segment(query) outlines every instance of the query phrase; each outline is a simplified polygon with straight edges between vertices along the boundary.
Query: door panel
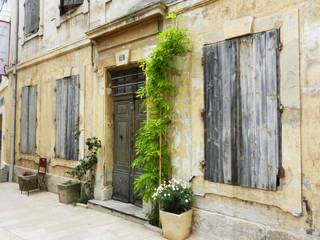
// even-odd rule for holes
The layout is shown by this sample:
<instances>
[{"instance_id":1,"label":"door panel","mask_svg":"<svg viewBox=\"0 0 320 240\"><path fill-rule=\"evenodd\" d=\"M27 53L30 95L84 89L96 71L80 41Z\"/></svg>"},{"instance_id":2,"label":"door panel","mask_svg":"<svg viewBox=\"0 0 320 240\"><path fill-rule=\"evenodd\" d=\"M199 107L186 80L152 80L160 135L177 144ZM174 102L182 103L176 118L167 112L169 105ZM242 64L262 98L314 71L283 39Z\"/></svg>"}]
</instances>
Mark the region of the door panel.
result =
<instances>
[{"instance_id":1,"label":"door panel","mask_svg":"<svg viewBox=\"0 0 320 240\"><path fill-rule=\"evenodd\" d=\"M134 193L134 180L142 174L142 169L132 169L130 166L136 157L134 147L136 137L136 133L141 126L143 126L143 122L146 118L146 115L141 107L143 100L139 99L135 99L131 96L129 99L114 102L114 141L114 159L113 182L113 199L132 203L138 206L142 205L141 197Z\"/></svg>"},{"instance_id":2,"label":"door panel","mask_svg":"<svg viewBox=\"0 0 320 240\"><path fill-rule=\"evenodd\" d=\"M130 106L133 103L129 101L120 101L114 103L115 117L114 125L115 129L114 142L114 160L113 183L113 199L129 202L129 188L130 180L129 176L130 174L131 154L131 145L130 137L131 127L131 115Z\"/></svg>"}]
</instances>

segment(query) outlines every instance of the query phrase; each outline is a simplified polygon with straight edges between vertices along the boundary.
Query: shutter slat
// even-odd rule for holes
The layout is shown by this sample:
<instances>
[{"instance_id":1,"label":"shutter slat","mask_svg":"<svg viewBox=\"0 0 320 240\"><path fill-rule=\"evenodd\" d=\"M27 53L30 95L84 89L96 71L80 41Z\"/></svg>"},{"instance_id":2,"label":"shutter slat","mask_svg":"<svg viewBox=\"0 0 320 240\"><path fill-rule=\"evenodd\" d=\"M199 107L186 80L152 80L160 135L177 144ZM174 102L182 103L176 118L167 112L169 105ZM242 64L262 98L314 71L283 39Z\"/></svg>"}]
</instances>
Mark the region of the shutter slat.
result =
<instances>
[{"instance_id":1,"label":"shutter slat","mask_svg":"<svg viewBox=\"0 0 320 240\"><path fill-rule=\"evenodd\" d=\"M277 182L277 175L279 164L279 143L280 145L279 136L279 122L280 116L279 112L278 89L278 78L277 73L278 63L277 59L278 59L279 30L275 29L266 32L266 77L267 107L267 112L268 116L267 123L268 135L267 133L268 149L268 164L269 170L268 189L272 190L276 190Z\"/></svg>"},{"instance_id":2,"label":"shutter slat","mask_svg":"<svg viewBox=\"0 0 320 240\"><path fill-rule=\"evenodd\" d=\"M73 140L72 137L72 117L74 110L73 108L74 104L74 96L73 83L74 81L72 77L68 79L68 86L67 105L67 120L66 125L67 123L66 130L66 146L67 144L66 153L66 158L68 159L72 159Z\"/></svg>"},{"instance_id":3,"label":"shutter slat","mask_svg":"<svg viewBox=\"0 0 320 240\"><path fill-rule=\"evenodd\" d=\"M214 180L217 182L222 182L222 130L223 132L222 123L222 109L223 105L222 96L223 98L222 91L222 78L221 70L222 72L221 54L223 54L221 51L221 42L214 50L214 56L213 63L214 61L213 74L213 83L214 87L213 92L213 103L214 107L213 112L213 148L214 170Z\"/></svg>"},{"instance_id":4,"label":"shutter slat","mask_svg":"<svg viewBox=\"0 0 320 240\"><path fill-rule=\"evenodd\" d=\"M223 148L222 146L223 176L223 183L230 183L238 181L233 181L233 179L237 179L237 174L236 167L234 170L234 164L238 165L237 164L237 160L236 151L236 142L235 133L236 121L237 91L237 40L233 40L229 41L221 42L221 61L222 91L223 98L222 105L223 103L222 112L223 116L221 120L223 125L222 134L222 140Z\"/></svg>"},{"instance_id":5,"label":"shutter slat","mask_svg":"<svg viewBox=\"0 0 320 240\"><path fill-rule=\"evenodd\" d=\"M241 97L240 100L241 112L238 116L241 122L239 139L240 143L240 158L238 175L239 179L239 184L242 186L250 187L250 169L249 156L250 152L249 149L251 132L249 128L250 119L251 115L248 108L250 96L250 87L249 83L250 75L252 70L251 59L251 39L247 37L240 39L239 46L239 56L240 65L239 63L240 81L240 93Z\"/></svg>"},{"instance_id":6,"label":"shutter slat","mask_svg":"<svg viewBox=\"0 0 320 240\"><path fill-rule=\"evenodd\" d=\"M211 158L209 150L210 132L209 120L211 115L209 111L209 100L211 97L210 90L212 89L209 87L210 81L210 76L211 62L209 58L210 53L211 45L206 45L208 46L204 46L203 52L204 60L204 102L205 108L204 129L204 139L205 151L204 153L205 157L205 161L204 176L205 180L212 180L211 177L210 170L212 169L210 160Z\"/></svg>"},{"instance_id":7,"label":"shutter slat","mask_svg":"<svg viewBox=\"0 0 320 240\"><path fill-rule=\"evenodd\" d=\"M75 109L73 117L73 127L72 131L73 145L73 158L74 160L78 160L79 141L79 139L75 139L75 135L74 131L75 125L79 125L79 75L77 75L73 77L74 79L74 92L75 90L74 97L74 109Z\"/></svg>"},{"instance_id":8,"label":"shutter slat","mask_svg":"<svg viewBox=\"0 0 320 240\"><path fill-rule=\"evenodd\" d=\"M56 83L56 115L55 119L56 123L56 135L55 140L56 138L55 149L55 153L56 157L61 158L61 149L60 144L61 126L61 103L61 96L62 82L61 80L57 80Z\"/></svg>"},{"instance_id":9,"label":"shutter slat","mask_svg":"<svg viewBox=\"0 0 320 240\"><path fill-rule=\"evenodd\" d=\"M28 153L33 154L35 154L36 136L36 126L37 106L37 86L35 85L29 87L29 112L28 131Z\"/></svg>"},{"instance_id":10,"label":"shutter slat","mask_svg":"<svg viewBox=\"0 0 320 240\"><path fill-rule=\"evenodd\" d=\"M29 93L29 89L28 87L24 87L22 88L21 107L21 111L20 130L20 152L23 153L27 153L28 151L28 122L29 116L28 118L29 110L28 112L29 101L28 97Z\"/></svg>"},{"instance_id":11,"label":"shutter slat","mask_svg":"<svg viewBox=\"0 0 320 240\"><path fill-rule=\"evenodd\" d=\"M256 80L255 93L255 110L254 114L256 115L256 146L255 171L255 176L254 181L257 188L262 189L267 189L268 181L268 167L267 160L268 158L267 143L266 139L267 135L267 123L266 94L265 77L266 65L265 56L266 52L265 43L266 41L264 32L255 36L254 52L255 56L255 75Z\"/></svg>"},{"instance_id":12,"label":"shutter slat","mask_svg":"<svg viewBox=\"0 0 320 240\"><path fill-rule=\"evenodd\" d=\"M205 179L212 181L214 181L214 161L213 154L214 146L213 138L214 140L213 131L213 108L214 110L213 103L213 84L214 80L213 73L214 63L215 65L214 59L215 55L214 50L214 46L210 45L205 47L204 51L205 73L204 71L205 79L205 91L206 89L205 96L206 94L205 110L206 114L205 119L205 157L206 155Z\"/></svg>"}]
</instances>

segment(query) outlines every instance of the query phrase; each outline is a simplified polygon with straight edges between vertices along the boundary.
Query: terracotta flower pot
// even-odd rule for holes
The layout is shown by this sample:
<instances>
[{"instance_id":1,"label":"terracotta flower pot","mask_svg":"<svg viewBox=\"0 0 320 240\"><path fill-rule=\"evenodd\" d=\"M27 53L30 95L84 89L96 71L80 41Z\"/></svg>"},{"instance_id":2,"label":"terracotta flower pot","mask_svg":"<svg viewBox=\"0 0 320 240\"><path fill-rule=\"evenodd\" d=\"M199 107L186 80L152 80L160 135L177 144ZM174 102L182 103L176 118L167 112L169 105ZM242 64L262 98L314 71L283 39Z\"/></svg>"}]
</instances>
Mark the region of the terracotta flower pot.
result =
<instances>
[{"instance_id":1,"label":"terracotta flower pot","mask_svg":"<svg viewBox=\"0 0 320 240\"><path fill-rule=\"evenodd\" d=\"M191 208L190 210L179 215L167 212L160 210L160 220L162 224L163 236L166 238L173 240L183 240L187 238L190 234L191 229L192 215L193 211Z\"/></svg>"}]
</instances>

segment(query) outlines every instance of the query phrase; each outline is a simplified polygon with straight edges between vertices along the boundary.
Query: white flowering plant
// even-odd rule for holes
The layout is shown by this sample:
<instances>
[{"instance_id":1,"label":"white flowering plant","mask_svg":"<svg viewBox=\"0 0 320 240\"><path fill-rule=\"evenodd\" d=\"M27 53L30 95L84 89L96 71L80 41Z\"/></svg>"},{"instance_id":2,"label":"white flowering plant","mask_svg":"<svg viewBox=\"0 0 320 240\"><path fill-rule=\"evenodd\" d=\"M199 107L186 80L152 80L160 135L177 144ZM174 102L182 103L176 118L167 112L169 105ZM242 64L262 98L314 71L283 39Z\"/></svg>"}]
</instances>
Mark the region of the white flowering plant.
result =
<instances>
[{"instance_id":1,"label":"white flowering plant","mask_svg":"<svg viewBox=\"0 0 320 240\"><path fill-rule=\"evenodd\" d=\"M163 210L169 212L177 214L180 214L188 210L190 207L194 197L190 186L187 182L177 179L172 179L168 183L161 184L157 189L156 187L155 192L152 197L154 201L158 200L159 201L161 205Z\"/></svg>"}]
</instances>

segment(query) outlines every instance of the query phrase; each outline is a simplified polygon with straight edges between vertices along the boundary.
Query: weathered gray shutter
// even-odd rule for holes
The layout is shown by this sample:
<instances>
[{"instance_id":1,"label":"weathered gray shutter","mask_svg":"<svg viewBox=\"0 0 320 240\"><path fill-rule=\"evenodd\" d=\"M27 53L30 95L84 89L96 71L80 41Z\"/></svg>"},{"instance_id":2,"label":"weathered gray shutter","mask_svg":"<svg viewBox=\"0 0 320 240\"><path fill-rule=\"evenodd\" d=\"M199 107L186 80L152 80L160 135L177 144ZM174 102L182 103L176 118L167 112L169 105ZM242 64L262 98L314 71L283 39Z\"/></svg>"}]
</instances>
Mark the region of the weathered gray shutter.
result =
<instances>
[{"instance_id":1,"label":"weathered gray shutter","mask_svg":"<svg viewBox=\"0 0 320 240\"><path fill-rule=\"evenodd\" d=\"M29 89L28 87L24 87L22 88L21 103L21 110L20 129L20 152L25 153L27 153L28 149L28 130L29 108L29 97L28 99L29 93Z\"/></svg>"},{"instance_id":2,"label":"weathered gray shutter","mask_svg":"<svg viewBox=\"0 0 320 240\"><path fill-rule=\"evenodd\" d=\"M24 31L25 35L34 32L39 29L40 13L40 1L38 0L26 0L25 3L25 18Z\"/></svg>"},{"instance_id":3,"label":"weathered gray shutter","mask_svg":"<svg viewBox=\"0 0 320 240\"><path fill-rule=\"evenodd\" d=\"M279 30L272 30L266 32L221 42L204 47L205 107L206 112L205 125L205 157L206 161L205 174L205 179L216 182L230 183L243 186L262 189L276 190L278 169L280 164L280 129L278 77L278 56Z\"/></svg>"},{"instance_id":4,"label":"weathered gray shutter","mask_svg":"<svg viewBox=\"0 0 320 240\"><path fill-rule=\"evenodd\" d=\"M79 106L79 80L78 76L74 76L69 78L65 78L57 81L56 94L57 92L56 101L56 156L60 158L78 160L78 151L79 147L78 140L75 139L74 132L74 127L78 124Z\"/></svg>"},{"instance_id":5,"label":"weathered gray shutter","mask_svg":"<svg viewBox=\"0 0 320 240\"><path fill-rule=\"evenodd\" d=\"M35 85L29 87L29 112L28 131L29 129L28 136L28 153L33 154L35 154L36 144L36 132L37 112L37 85Z\"/></svg>"},{"instance_id":6,"label":"weathered gray shutter","mask_svg":"<svg viewBox=\"0 0 320 240\"><path fill-rule=\"evenodd\" d=\"M79 5L83 4L83 0L64 0L64 4L62 5L66 6Z\"/></svg>"},{"instance_id":7,"label":"weathered gray shutter","mask_svg":"<svg viewBox=\"0 0 320 240\"><path fill-rule=\"evenodd\" d=\"M25 153L34 154L36 145L36 123L37 101L37 86L23 87L22 90L21 105L20 140L20 152Z\"/></svg>"}]
</instances>

